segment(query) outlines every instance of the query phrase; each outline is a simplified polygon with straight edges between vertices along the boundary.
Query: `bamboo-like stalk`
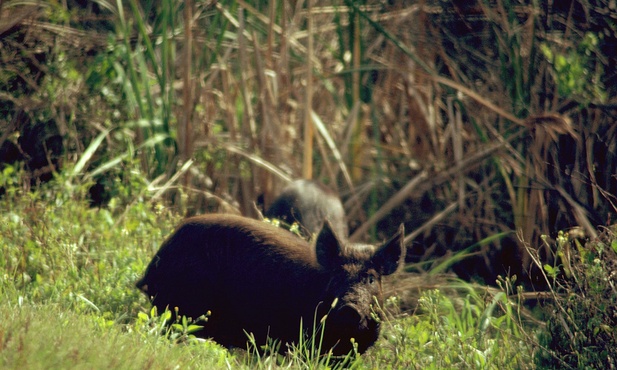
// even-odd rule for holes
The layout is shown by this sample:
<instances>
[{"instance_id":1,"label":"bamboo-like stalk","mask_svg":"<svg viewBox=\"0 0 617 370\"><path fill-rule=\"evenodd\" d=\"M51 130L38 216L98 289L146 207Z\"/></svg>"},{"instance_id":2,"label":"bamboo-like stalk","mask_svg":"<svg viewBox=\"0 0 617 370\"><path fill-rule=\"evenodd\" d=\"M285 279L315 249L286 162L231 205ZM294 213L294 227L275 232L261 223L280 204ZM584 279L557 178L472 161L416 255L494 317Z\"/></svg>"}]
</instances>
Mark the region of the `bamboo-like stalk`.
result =
<instances>
[{"instance_id":1,"label":"bamboo-like stalk","mask_svg":"<svg viewBox=\"0 0 617 370\"><path fill-rule=\"evenodd\" d=\"M251 95L247 81L250 68L248 60L246 42L244 34L245 29L244 10L243 8L238 8L238 25L239 29L237 34L238 40L238 51L240 63L240 87L244 105L245 113L243 116L243 134L250 139L251 147L255 147L257 140L255 116L250 96Z\"/></svg>"},{"instance_id":2,"label":"bamboo-like stalk","mask_svg":"<svg viewBox=\"0 0 617 370\"><path fill-rule=\"evenodd\" d=\"M184 39L183 82L183 119L179 129L179 139L182 143L180 156L184 162L188 161L193 155L193 138L192 115L193 109L192 86L191 78L192 74L192 54L193 46L192 23L193 14L192 9L192 0L185 0L184 7ZM190 173L188 170L183 179L185 187L190 184Z\"/></svg>"},{"instance_id":3,"label":"bamboo-like stalk","mask_svg":"<svg viewBox=\"0 0 617 370\"><path fill-rule=\"evenodd\" d=\"M269 9L268 7L269 13L268 19L269 18L267 34L267 43L266 64L268 68L272 68L274 64L272 58L274 51L274 36L275 32L274 32L273 28L276 23L276 10L277 0L271 0L269 3Z\"/></svg>"},{"instance_id":4,"label":"bamboo-like stalk","mask_svg":"<svg viewBox=\"0 0 617 370\"><path fill-rule=\"evenodd\" d=\"M240 65L240 88L244 105L243 124L242 132L245 139L248 139L250 151L255 151L257 147L257 126L250 96L251 94L247 83L249 67L246 43L244 32L245 28L244 9L240 7L238 10L238 50ZM240 178L239 180L241 191L241 195L240 199L241 205L241 210L243 214L252 215L252 203L255 198L254 193L255 188L253 179L244 179Z\"/></svg>"},{"instance_id":5,"label":"bamboo-like stalk","mask_svg":"<svg viewBox=\"0 0 617 370\"><path fill-rule=\"evenodd\" d=\"M453 99L451 96L447 101L448 115L450 123L453 127L452 134L452 144L455 164L459 166L463 158L463 133L462 120L460 110L455 108ZM465 195L465 180L462 174L457 178L458 200L460 209L464 209Z\"/></svg>"},{"instance_id":6,"label":"bamboo-like stalk","mask_svg":"<svg viewBox=\"0 0 617 370\"><path fill-rule=\"evenodd\" d=\"M255 54L255 62L256 72L259 90L259 106L263 117L262 122L262 129L260 130L261 138L261 154L268 160L274 160L278 162L280 159L280 147L276 144L281 142L279 133L280 127L280 123L275 113L275 104L274 93L270 87L266 73L266 68L259 52L260 49L257 43L257 35L253 34L253 43ZM266 206L270 204L274 185L272 177L269 172L262 172L260 175L261 190L264 195L264 203Z\"/></svg>"},{"instance_id":7,"label":"bamboo-like stalk","mask_svg":"<svg viewBox=\"0 0 617 370\"><path fill-rule=\"evenodd\" d=\"M353 25L352 77L352 105L361 104L360 99L360 67L361 53L360 42L361 38L360 29L360 10L354 10L353 14L354 18ZM352 179L356 181L362 178L363 149L364 145L363 140L363 111L361 108L354 124L352 142L351 158L352 166Z\"/></svg>"},{"instance_id":8,"label":"bamboo-like stalk","mask_svg":"<svg viewBox=\"0 0 617 370\"><path fill-rule=\"evenodd\" d=\"M313 38L313 25L312 0L307 0L307 19L308 41L306 64L306 87L305 96L304 119L304 141L303 164L303 177L310 180L313 176L313 145L314 135L311 112L313 104L313 69L312 56L314 51Z\"/></svg>"}]
</instances>

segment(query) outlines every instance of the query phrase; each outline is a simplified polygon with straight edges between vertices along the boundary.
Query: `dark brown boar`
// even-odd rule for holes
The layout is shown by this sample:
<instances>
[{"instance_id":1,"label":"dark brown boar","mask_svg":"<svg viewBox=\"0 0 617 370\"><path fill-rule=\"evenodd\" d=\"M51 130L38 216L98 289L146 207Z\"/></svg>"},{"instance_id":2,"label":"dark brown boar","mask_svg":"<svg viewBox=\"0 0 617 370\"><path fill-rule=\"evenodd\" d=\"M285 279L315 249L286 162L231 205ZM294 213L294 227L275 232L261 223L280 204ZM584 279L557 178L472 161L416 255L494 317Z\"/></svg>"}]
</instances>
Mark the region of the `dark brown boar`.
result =
<instances>
[{"instance_id":1,"label":"dark brown boar","mask_svg":"<svg viewBox=\"0 0 617 370\"><path fill-rule=\"evenodd\" d=\"M335 355L346 355L352 348L351 338L356 342L361 354L377 340L379 332L379 320L371 313L374 297L381 303L381 276L393 274L402 262L404 233L402 225L398 233L379 247L359 244L344 245L334 232L329 222L325 223L313 246L287 231L257 220L230 215L207 215L187 219L163 244L149 265L144 276L136 285L149 296L159 312L167 308L173 311L177 308L180 315L197 318L207 312L211 313L199 336L212 338L223 346L246 348L247 333L252 333L258 345L265 345L267 337L279 340L283 343L298 343L301 322L307 336L312 335L312 330L327 313L322 349L325 354L331 347Z\"/></svg>"},{"instance_id":2,"label":"dark brown boar","mask_svg":"<svg viewBox=\"0 0 617 370\"><path fill-rule=\"evenodd\" d=\"M300 225L300 231L304 237L311 238L320 231L325 220L328 219L338 237L346 239L348 236L348 230L346 217L343 205L337 194L332 190L319 182L301 179L294 181L284 188L281 193L268 208L264 214L265 217L278 219L290 225L296 222Z\"/></svg>"}]
</instances>

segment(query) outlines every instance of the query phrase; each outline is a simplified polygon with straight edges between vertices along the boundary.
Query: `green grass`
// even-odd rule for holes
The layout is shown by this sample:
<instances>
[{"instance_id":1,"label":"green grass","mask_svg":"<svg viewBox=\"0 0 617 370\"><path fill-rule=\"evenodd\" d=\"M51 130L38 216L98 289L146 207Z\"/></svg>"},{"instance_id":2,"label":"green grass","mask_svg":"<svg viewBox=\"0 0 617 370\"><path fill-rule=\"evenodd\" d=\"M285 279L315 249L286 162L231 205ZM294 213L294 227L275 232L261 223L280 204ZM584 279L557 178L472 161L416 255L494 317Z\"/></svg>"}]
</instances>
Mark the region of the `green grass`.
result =
<instances>
[{"instance_id":1,"label":"green grass","mask_svg":"<svg viewBox=\"0 0 617 370\"><path fill-rule=\"evenodd\" d=\"M81 188L69 186L65 180L61 179L32 192L8 191L0 201L0 254L0 313L4 319L0 324L0 368L13 369L62 368L289 368L336 368L344 364L314 355L310 342L294 350L287 356L275 355L249 347L249 351L235 350L230 352L209 341L198 340L192 336L190 322L181 322L169 329L164 324L164 318L154 314L146 298L133 286L167 234L171 232L181 218L159 204L150 202L144 197L124 206L113 200L109 209L89 209ZM387 319L383 323L382 338L363 356L349 358L345 365L354 368L412 368L421 369L472 368L495 369L532 367L532 347L518 317L516 306L503 293L491 294L464 283L423 292L415 315L399 312L396 296L386 301ZM453 295L445 294L445 290L459 292Z\"/></svg>"}]
</instances>

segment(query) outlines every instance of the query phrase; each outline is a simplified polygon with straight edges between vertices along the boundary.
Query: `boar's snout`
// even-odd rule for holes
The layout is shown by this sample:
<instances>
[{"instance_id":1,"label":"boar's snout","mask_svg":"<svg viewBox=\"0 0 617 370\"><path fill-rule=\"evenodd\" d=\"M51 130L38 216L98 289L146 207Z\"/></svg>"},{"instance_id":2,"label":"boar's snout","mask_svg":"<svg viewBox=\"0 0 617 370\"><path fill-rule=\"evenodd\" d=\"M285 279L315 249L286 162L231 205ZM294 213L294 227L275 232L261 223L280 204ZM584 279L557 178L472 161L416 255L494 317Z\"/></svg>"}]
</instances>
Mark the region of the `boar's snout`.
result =
<instances>
[{"instance_id":1,"label":"boar's snout","mask_svg":"<svg viewBox=\"0 0 617 370\"><path fill-rule=\"evenodd\" d=\"M345 327L357 329L366 329L368 325L367 319L371 318L362 314L355 306L348 304L341 307L336 313L336 321L341 327Z\"/></svg>"},{"instance_id":2,"label":"boar's snout","mask_svg":"<svg viewBox=\"0 0 617 370\"><path fill-rule=\"evenodd\" d=\"M354 342L358 352L363 353L377 340L379 333L379 322L373 318L370 314L365 313L356 306L352 304L347 304L332 313L332 321L326 323L326 334L324 338L326 344L333 348L333 355L345 355L354 348Z\"/></svg>"}]
</instances>

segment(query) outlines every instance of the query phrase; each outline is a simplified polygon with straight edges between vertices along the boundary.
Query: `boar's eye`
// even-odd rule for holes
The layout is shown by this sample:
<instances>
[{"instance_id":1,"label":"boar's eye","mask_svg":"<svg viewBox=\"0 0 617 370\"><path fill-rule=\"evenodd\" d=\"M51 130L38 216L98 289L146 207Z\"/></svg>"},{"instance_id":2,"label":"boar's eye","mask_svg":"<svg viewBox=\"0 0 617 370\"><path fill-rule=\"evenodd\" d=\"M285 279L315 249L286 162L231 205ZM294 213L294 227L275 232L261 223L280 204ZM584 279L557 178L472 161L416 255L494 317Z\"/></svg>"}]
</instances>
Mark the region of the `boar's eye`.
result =
<instances>
[{"instance_id":1,"label":"boar's eye","mask_svg":"<svg viewBox=\"0 0 617 370\"><path fill-rule=\"evenodd\" d=\"M376 283L377 283L378 280L376 275L373 273L368 273L364 278L364 282L367 284L372 285Z\"/></svg>"}]
</instances>

